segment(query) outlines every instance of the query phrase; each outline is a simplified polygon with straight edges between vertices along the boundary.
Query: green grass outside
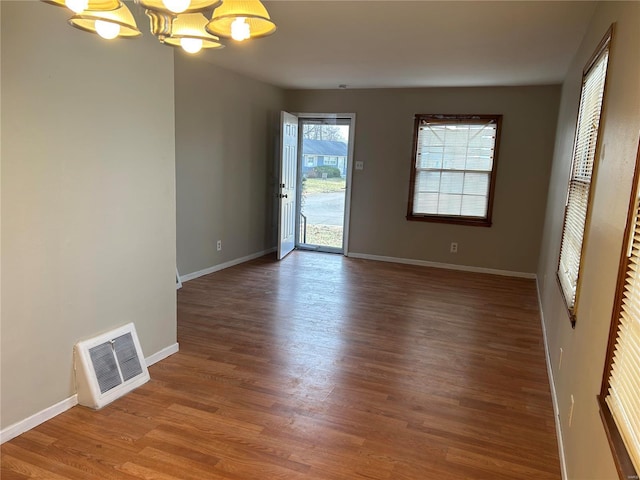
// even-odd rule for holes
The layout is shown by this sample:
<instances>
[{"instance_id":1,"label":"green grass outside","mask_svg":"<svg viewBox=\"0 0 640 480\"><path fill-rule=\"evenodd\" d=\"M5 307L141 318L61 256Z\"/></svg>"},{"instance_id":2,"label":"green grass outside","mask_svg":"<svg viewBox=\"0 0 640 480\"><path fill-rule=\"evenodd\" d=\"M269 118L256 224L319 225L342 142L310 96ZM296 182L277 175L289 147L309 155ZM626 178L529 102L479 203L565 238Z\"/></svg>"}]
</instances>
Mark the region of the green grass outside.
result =
<instances>
[{"instance_id":1,"label":"green grass outside","mask_svg":"<svg viewBox=\"0 0 640 480\"><path fill-rule=\"evenodd\" d=\"M346 187L346 178L330 178L324 179L312 178L308 178L304 180L303 189L303 194L327 193L343 191Z\"/></svg>"},{"instance_id":2,"label":"green grass outside","mask_svg":"<svg viewBox=\"0 0 640 480\"><path fill-rule=\"evenodd\" d=\"M307 244L327 246L341 248L342 246L342 226L318 225L308 225L306 241Z\"/></svg>"}]
</instances>

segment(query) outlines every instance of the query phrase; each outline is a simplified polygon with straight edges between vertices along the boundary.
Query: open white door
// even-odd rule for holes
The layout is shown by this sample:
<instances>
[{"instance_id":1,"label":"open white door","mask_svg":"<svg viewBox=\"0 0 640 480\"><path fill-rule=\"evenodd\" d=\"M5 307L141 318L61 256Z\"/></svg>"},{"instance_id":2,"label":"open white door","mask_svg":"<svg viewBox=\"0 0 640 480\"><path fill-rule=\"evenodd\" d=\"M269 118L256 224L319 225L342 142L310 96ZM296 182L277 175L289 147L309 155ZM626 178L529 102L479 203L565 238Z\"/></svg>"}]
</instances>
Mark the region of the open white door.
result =
<instances>
[{"instance_id":1,"label":"open white door","mask_svg":"<svg viewBox=\"0 0 640 480\"><path fill-rule=\"evenodd\" d=\"M297 159L298 137L298 117L283 111L281 117L280 160L280 170L278 194L279 204L278 243L277 257L279 260L283 258L295 248L296 208Z\"/></svg>"}]
</instances>

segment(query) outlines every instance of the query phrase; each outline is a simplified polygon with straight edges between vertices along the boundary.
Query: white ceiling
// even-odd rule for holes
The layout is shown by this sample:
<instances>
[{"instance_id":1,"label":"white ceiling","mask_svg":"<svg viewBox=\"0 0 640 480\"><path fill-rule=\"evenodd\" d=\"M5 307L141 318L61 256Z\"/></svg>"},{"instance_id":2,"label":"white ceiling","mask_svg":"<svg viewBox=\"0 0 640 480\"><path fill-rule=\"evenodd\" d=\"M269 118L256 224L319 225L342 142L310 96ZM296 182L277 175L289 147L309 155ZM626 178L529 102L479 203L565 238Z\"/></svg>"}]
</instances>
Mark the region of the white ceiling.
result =
<instances>
[{"instance_id":1,"label":"white ceiling","mask_svg":"<svg viewBox=\"0 0 640 480\"><path fill-rule=\"evenodd\" d=\"M203 52L204 60L283 88L337 88L341 84L347 84L349 88L369 88L556 84L561 82L578 47L595 8L594 1L503 1L355 0L275 0L264 2L279 29L272 36L240 43L230 41L223 50Z\"/></svg>"}]
</instances>

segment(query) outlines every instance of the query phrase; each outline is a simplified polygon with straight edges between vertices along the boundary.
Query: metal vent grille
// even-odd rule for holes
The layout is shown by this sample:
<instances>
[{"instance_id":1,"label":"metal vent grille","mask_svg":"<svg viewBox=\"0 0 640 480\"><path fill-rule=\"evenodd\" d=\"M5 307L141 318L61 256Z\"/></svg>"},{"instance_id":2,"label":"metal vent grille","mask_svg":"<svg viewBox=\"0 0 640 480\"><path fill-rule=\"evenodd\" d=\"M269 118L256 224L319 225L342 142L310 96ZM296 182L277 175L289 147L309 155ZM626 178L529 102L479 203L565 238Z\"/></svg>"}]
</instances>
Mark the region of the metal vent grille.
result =
<instances>
[{"instance_id":1,"label":"metal vent grille","mask_svg":"<svg viewBox=\"0 0 640 480\"><path fill-rule=\"evenodd\" d=\"M150 377L133 322L89 339L78 342L74 348L78 402L82 405L95 409L99 409L149 381Z\"/></svg>"},{"instance_id":2,"label":"metal vent grille","mask_svg":"<svg viewBox=\"0 0 640 480\"><path fill-rule=\"evenodd\" d=\"M101 393L104 393L114 388L122 383L119 371L113 353L111 342L107 342L88 349Z\"/></svg>"},{"instance_id":3,"label":"metal vent grille","mask_svg":"<svg viewBox=\"0 0 640 480\"><path fill-rule=\"evenodd\" d=\"M124 381L127 381L141 374L142 370L133 339L131 333L127 333L114 339L114 347L116 355Z\"/></svg>"}]
</instances>

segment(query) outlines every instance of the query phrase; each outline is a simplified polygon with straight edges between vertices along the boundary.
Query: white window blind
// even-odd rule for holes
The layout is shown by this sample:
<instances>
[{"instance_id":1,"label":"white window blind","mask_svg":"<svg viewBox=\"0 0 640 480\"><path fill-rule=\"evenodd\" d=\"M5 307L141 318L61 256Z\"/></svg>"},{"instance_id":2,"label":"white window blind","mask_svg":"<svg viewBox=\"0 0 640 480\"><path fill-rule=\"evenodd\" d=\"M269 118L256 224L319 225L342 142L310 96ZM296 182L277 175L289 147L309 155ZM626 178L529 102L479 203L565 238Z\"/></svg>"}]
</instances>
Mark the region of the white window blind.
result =
<instances>
[{"instance_id":1,"label":"white window blind","mask_svg":"<svg viewBox=\"0 0 640 480\"><path fill-rule=\"evenodd\" d=\"M498 123L497 118L455 119L420 118L418 115L412 206L411 215L424 215L486 219L488 215L490 193L494 166Z\"/></svg>"},{"instance_id":2,"label":"white window blind","mask_svg":"<svg viewBox=\"0 0 640 480\"><path fill-rule=\"evenodd\" d=\"M580 101L577 126L565 214L558 271L558 277L568 307L572 313L575 306L577 285L580 268L586 221L588 213L591 181L595 163L595 157L608 60L608 40L584 76Z\"/></svg>"},{"instance_id":3,"label":"white window blind","mask_svg":"<svg viewBox=\"0 0 640 480\"><path fill-rule=\"evenodd\" d=\"M617 330L609 380L608 394L605 399L617 426L632 462L636 470L640 472L640 273L640 198L636 198L634 222L631 234L624 284L618 318L619 325Z\"/></svg>"}]
</instances>

